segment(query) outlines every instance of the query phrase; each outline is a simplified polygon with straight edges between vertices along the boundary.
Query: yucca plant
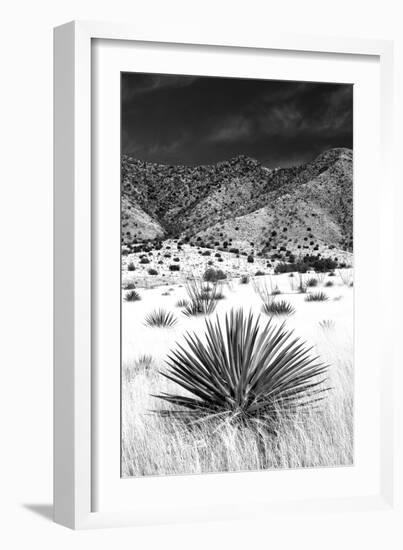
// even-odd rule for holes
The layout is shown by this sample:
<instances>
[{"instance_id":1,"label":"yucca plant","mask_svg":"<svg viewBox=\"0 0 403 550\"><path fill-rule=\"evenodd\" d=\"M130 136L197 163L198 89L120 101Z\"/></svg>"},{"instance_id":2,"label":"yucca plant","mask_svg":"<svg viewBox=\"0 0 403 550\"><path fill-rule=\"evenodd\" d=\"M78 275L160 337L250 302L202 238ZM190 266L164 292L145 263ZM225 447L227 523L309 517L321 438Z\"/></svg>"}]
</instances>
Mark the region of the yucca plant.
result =
<instances>
[{"instance_id":1,"label":"yucca plant","mask_svg":"<svg viewBox=\"0 0 403 550\"><path fill-rule=\"evenodd\" d=\"M177 318L170 312L166 311L162 309L157 309L159 310L155 310L146 316L144 325L151 327L168 328L173 327L177 322Z\"/></svg>"},{"instance_id":2,"label":"yucca plant","mask_svg":"<svg viewBox=\"0 0 403 550\"><path fill-rule=\"evenodd\" d=\"M320 302L329 300L327 294L321 291L317 291L319 292L314 292L310 293L305 297L305 301L308 302Z\"/></svg>"},{"instance_id":3,"label":"yucca plant","mask_svg":"<svg viewBox=\"0 0 403 550\"><path fill-rule=\"evenodd\" d=\"M124 288L126 290L132 290L136 288L135 284L132 282L127 282Z\"/></svg>"},{"instance_id":4,"label":"yucca plant","mask_svg":"<svg viewBox=\"0 0 403 550\"><path fill-rule=\"evenodd\" d=\"M187 282L186 289L190 300L188 304L184 307L183 312L186 316L204 315L208 315L214 312L217 304L216 301L216 296L218 289L216 285L206 288L202 281L194 279Z\"/></svg>"},{"instance_id":5,"label":"yucca plant","mask_svg":"<svg viewBox=\"0 0 403 550\"><path fill-rule=\"evenodd\" d=\"M181 308L187 307L189 305L189 301L185 299L180 299L175 303L176 307Z\"/></svg>"},{"instance_id":6,"label":"yucca plant","mask_svg":"<svg viewBox=\"0 0 403 550\"><path fill-rule=\"evenodd\" d=\"M338 274L343 284L347 286L352 286L353 277L353 273L351 269L347 269L345 270L338 270Z\"/></svg>"},{"instance_id":7,"label":"yucca plant","mask_svg":"<svg viewBox=\"0 0 403 550\"><path fill-rule=\"evenodd\" d=\"M160 374L185 390L188 394L164 393L154 396L170 404L170 408L157 411L161 415L175 416L199 422L214 418L243 421L254 420L277 420L280 414L288 414L312 405L323 398L327 389L324 385L327 368L303 341L294 335L293 331L286 330L284 323L279 326L271 320L261 326L261 318L250 313L246 316L242 310L232 310L226 315L224 324L216 317L214 322L207 319L205 340L197 334L187 333L185 337L186 347L179 345L167 358L168 369Z\"/></svg>"},{"instance_id":8,"label":"yucca plant","mask_svg":"<svg viewBox=\"0 0 403 550\"><path fill-rule=\"evenodd\" d=\"M135 290L131 290L131 291L126 293L124 298L125 300L130 302L139 301L141 300L141 297L139 293Z\"/></svg>"},{"instance_id":9,"label":"yucca plant","mask_svg":"<svg viewBox=\"0 0 403 550\"><path fill-rule=\"evenodd\" d=\"M334 320L330 320L327 319L320 321L319 324L320 327L325 330L331 330L335 328L335 322Z\"/></svg>"},{"instance_id":10,"label":"yucca plant","mask_svg":"<svg viewBox=\"0 0 403 550\"><path fill-rule=\"evenodd\" d=\"M287 315L287 316L291 315L295 313L295 309L292 304L285 300L276 300L272 299L262 305L262 311L268 315L281 316Z\"/></svg>"}]
</instances>

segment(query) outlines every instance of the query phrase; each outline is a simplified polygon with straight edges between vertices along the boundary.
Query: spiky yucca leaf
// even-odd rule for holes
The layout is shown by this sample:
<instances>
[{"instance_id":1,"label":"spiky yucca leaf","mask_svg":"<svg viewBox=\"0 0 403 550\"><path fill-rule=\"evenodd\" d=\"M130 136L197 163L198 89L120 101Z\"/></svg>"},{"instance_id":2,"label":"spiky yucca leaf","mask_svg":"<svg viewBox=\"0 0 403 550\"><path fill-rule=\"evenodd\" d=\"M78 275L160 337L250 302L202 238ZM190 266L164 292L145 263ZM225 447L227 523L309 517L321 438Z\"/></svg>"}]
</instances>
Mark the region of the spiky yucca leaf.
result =
<instances>
[{"instance_id":1,"label":"spiky yucca leaf","mask_svg":"<svg viewBox=\"0 0 403 550\"><path fill-rule=\"evenodd\" d=\"M261 327L261 318L250 313L246 316L242 310L232 311L226 315L223 327L217 316L214 322L206 319L206 329L205 340L194 334L187 333L185 337L186 347L179 345L168 357L168 370L160 373L187 391L188 395L165 393L155 396L171 404L172 409L156 411L160 414L201 419L212 416L227 416L241 420L261 418L275 418L279 411L292 412L322 398L326 389L323 385L327 366L318 361L318 357L311 355L311 349L290 331L286 330L284 323L279 326L270 320Z\"/></svg>"}]
</instances>

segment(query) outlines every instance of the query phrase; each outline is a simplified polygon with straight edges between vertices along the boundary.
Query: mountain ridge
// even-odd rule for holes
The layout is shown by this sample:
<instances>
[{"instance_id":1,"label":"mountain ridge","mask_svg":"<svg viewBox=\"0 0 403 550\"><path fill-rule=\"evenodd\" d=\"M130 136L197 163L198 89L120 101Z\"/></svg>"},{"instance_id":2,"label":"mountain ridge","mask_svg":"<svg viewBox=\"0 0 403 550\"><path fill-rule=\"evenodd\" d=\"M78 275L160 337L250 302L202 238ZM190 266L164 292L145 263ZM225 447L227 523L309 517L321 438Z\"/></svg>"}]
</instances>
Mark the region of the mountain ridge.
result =
<instances>
[{"instance_id":1,"label":"mountain ridge","mask_svg":"<svg viewBox=\"0 0 403 550\"><path fill-rule=\"evenodd\" d=\"M296 254L311 253L330 256L336 252L352 253L352 205L353 153L351 149L338 148L324 151L312 161L299 166L269 169L251 157L240 155L216 164L198 165L169 165L145 162L126 155L121 158L122 218L122 245L130 251L138 243L171 237L224 249L229 246L243 253L262 255L280 260Z\"/></svg>"}]
</instances>

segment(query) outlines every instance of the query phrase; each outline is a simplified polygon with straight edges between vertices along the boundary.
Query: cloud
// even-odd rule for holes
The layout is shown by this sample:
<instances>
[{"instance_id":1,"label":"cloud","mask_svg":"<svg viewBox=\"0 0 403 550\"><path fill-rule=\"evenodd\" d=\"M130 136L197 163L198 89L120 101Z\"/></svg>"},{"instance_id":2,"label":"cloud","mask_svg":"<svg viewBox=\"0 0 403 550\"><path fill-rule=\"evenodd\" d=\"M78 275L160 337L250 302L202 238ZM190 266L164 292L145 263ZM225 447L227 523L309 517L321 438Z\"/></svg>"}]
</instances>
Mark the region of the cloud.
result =
<instances>
[{"instance_id":1,"label":"cloud","mask_svg":"<svg viewBox=\"0 0 403 550\"><path fill-rule=\"evenodd\" d=\"M219 122L211 133L206 136L206 141L215 142L230 142L244 140L251 136L253 129L253 121L242 115L236 115L225 118L227 119Z\"/></svg>"},{"instance_id":2,"label":"cloud","mask_svg":"<svg viewBox=\"0 0 403 550\"><path fill-rule=\"evenodd\" d=\"M198 76L178 75L171 75L135 73L123 73L121 92L122 101L125 102L129 101L139 96L169 88L180 88L189 86L199 78Z\"/></svg>"},{"instance_id":3,"label":"cloud","mask_svg":"<svg viewBox=\"0 0 403 550\"><path fill-rule=\"evenodd\" d=\"M227 159L242 153L267 163L276 165L308 161L328 147L352 147L353 102L352 85L283 81L272 81L193 76L126 73L122 77L122 151L144 160L174 164L205 164Z\"/></svg>"}]
</instances>

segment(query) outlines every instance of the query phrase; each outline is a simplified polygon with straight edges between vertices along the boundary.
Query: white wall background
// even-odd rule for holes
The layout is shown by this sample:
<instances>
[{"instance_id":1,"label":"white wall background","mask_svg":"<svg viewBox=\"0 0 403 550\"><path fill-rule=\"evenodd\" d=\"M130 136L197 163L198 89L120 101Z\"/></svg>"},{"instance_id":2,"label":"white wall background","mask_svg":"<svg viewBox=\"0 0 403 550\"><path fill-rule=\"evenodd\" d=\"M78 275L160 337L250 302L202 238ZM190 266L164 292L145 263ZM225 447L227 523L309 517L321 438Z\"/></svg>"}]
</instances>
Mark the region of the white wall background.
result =
<instances>
[{"instance_id":1,"label":"white wall background","mask_svg":"<svg viewBox=\"0 0 403 550\"><path fill-rule=\"evenodd\" d=\"M402 548L402 508L392 512L378 513L269 518L266 524L247 523L109 530L94 532L73 532L50 523L52 486L52 135L52 27L73 19L89 19L132 22L140 26L145 19L154 21L156 31L168 25L173 28L185 25L189 28L211 26L220 29L230 25L241 31L248 26L292 32L396 39L396 131L399 147L396 151L402 151L403 57L403 20L400 1L386 0L371 2L360 0L284 0L280 1L172 0L53 0L15 0L2 5L1 15L0 158L0 234L1 238L0 291L1 330L0 335L0 450L0 546L6 549L23 548L110 548L127 547L152 550L159 548L191 549L262 548L276 547L305 549ZM399 219L397 228L403 236L402 224ZM398 174L400 188L403 178Z\"/></svg>"}]
</instances>

